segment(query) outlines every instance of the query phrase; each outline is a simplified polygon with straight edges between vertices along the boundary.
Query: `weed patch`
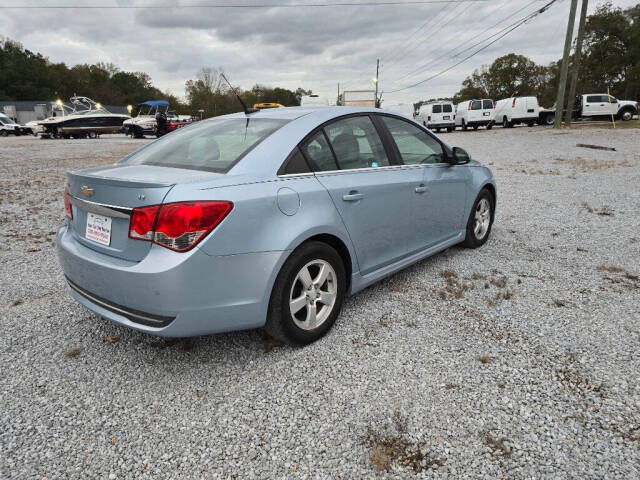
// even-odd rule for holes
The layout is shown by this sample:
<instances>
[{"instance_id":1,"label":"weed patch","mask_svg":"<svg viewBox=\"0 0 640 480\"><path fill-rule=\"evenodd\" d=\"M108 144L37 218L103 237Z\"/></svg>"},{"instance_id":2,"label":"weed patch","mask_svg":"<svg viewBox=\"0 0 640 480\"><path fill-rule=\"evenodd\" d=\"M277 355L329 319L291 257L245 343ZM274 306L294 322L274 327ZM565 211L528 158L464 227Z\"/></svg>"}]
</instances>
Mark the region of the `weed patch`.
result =
<instances>
[{"instance_id":1,"label":"weed patch","mask_svg":"<svg viewBox=\"0 0 640 480\"><path fill-rule=\"evenodd\" d=\"M430 445L426 442L412 442L407 437L407 418L396 411L392 418L394 426L392 433L382 433L371 427L367 428L366 436L363 441L370 449L368 461L378 471L389 471L393 466L409 469L415 473L422 472L432 468L437 468L444 465L443 461L431 456Z\"/></svg>"}]
</instances>

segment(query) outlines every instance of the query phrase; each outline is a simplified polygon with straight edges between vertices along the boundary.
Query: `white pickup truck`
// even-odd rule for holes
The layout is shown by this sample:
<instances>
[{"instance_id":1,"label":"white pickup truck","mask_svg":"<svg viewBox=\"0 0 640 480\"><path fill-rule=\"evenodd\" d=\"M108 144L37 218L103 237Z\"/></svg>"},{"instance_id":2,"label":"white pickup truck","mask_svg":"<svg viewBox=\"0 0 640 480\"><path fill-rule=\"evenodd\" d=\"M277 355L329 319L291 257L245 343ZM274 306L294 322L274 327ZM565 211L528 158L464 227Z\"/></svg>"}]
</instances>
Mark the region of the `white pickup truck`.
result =
<instances>
[{"instance_id":1,"label":"white pickup truck","mask_svg":"<svg viewBox=\"0 0 640 480\"><path fill-rule=\"evenodd\" d=\"M572 113L573 119L584 119L593 118L610 119L613 114L617 120L628 121L638 114L638 102L626 100L619 100L612 96L605 94L586 94L576 96ZM555 122L556 107L549 109L540 108L538 123L542 125L551 125Z\"/></svg>"}]
</instances>

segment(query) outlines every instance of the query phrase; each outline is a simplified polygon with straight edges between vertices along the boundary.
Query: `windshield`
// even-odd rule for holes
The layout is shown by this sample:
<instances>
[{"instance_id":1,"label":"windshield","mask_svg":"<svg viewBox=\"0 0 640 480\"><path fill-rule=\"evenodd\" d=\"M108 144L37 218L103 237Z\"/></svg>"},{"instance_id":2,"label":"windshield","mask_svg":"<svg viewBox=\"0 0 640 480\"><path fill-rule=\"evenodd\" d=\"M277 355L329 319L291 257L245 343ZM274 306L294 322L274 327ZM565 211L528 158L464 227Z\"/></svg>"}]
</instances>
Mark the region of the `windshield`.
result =
<instances>
[{"instance_id":1,"label":"windshield","mask_svg":"<svg viewBox=\"0 0 640 480\"><path fill-rule=\"evenodd\" d=\"M194 123L154 142L133 155L122 162L123 164L140 165L152 165L226 173L231 167L262 141L282 126L289 120L271 119L227 118L218 120Z\"/></svg>"},{"instance_id":2,"label":"windshield","mask_svg":"<svg viewBox=\"0 0 640 480\"><path fill-rule=\"evenodd\" d=\"M12 124L13 122L9 117L3 114L0 114L0 122L1 122L5 124Z\"/></svg>"}]
</instances>

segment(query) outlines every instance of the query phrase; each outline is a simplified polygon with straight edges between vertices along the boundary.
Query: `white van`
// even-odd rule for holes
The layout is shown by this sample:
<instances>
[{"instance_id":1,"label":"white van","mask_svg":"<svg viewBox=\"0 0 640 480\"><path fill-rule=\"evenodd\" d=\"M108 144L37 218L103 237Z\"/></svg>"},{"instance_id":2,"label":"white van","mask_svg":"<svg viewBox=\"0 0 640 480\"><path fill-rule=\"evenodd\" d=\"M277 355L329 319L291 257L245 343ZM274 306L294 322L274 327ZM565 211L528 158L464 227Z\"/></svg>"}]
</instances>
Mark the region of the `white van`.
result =
<instances>
[{"instance_id":1,"label":"white van","mask_svg":"<svg viewBox=\"0 0 640 480\"><path fill-rule=\"evenodd\" d=\"M526 124L531 127L538 121L540 108L536 97L512 97L497 101L495 113L495 122L500 123L506 128L510 128L517 124Z\"/></svg>"},{"instance_id":2,"label":"white van","mask_svg":"<svg viewBox=\"0 0 640 480\"><path fill-rule=\"evenodd\" d=\"M414 106L413 104L398 104L394 105L384 106L384 110L401 115L413 120L416 116Z\"/></svg>"},{"instance_id":3,"label":"white van","mask_svg":"<svg viewBox=\"0 0 640 480\"><path fill-rule=\"evenodd\" d=\"M492 99L481 99L479 100L471 100L459 103L457 106L455 123L465 131L470 127L476 130L481 126L485 126L488 131L492 128L495 120L495 105Z\"/></svg>"},{"instance_id":4,"label":"white van","mask_svg":"<svg viewBox=\"0 0 640 480\"><path fill-rule=\"evenodd\" d=\"M421 106L415 120L428 128L438 132L442 129L446 129L449 133L455 129L455 109L453 103L449 102L437 102Z\"/></svg>"},{"instance_id":5,"label":"white van","mask_svg":"<svg viewBox=\"0 0 640 480\"><path fill-rule=\"evenodd\" d=\"M315 94L311 94L313 95L302 96L300 102L300 106L329 106L329 102L327 98Z\"/></svg>"}]
</instances>

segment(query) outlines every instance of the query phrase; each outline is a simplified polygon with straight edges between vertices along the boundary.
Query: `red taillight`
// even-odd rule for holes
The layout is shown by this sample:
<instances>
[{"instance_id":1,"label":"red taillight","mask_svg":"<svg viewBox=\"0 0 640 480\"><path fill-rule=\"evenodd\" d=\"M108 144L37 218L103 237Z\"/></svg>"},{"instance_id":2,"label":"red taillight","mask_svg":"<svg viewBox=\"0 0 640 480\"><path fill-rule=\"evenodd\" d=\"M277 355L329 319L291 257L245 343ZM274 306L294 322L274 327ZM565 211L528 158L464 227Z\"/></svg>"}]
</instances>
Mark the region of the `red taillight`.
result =
<instances>
[{"instance_id":1,"label":"red taillight","mask_svg":"<svg viewBox=\"0 0 640 480\"><path fill-rule=\"evenodd\" d=\"M497 103L494 102L493 105L493 109L496 109Z\"/></svg>"},{"instance_id":2,"label":"red taillight","mask_svg":"<svg viewBox=\"0 0 640 480\"><path fill-rule=\"evenodd\" d=\"M472 102L469 102L468 107L468 111L470 111L472 107Z\"/></svg>"},{"instance_id":3,"label":"red taillight","mask_svg":"<svg viewBox=\"0 0 640 480\"><path fill-rule=\"evenodd\" d=\"M157 213L161 206L153 206L134 209L131 216L130 222L129 237L135 239L146 240L153 241L153 235L154 225Z\"/></svg>"},{"instance_id":4,"label":"red taillight","mask_svg":"<svg viewBox=\"0 0 640 480\"><path fill-rule=\"evenodd\" d=\"M68 187L65 187L64 194L64 204L67 218L69 219L73 219L73 215L72 208L70 201L70 196Z\"/></svg>"},{"instance_id":5,"label":"red taillight","mask_svg":"<svg viewBox=\"0 0 640 480\"><path fill-rule=\"evenodd\" d=\"M150 241L166 248L180 252L188 251L192 248L218 225L232 209L233 203L225 201L206 201L202 202L187 202L175 203L139 208L133 210L130 223L129 238Z\"/></svg>"},{"instance_id":6,"label":"red taillight","mask_svg":"<svg viewBox=\"0 0 640 480\"><path fill-rule=\"evenodd\" d=\"M453 120L455 120L456 119L456 115L454 114L453 116Z\"/></svg>"},{"instance_id":7,"label":"red taillight","mask_svg":"<svg viewBox=\"0 0 640 480\"><path fill-rule=\"evenodd\" d=\"M428 121L431 121L431 115L428 115Z\"/></svg>"},{"instance_id":8,"label":"red taillight","mask_svg":"<svg viewBox=\"0 0 640 480\"><path fill-rule=\"evenodd\" d=\"M512 104L512 108L515 108L516 102L516 98L514 98Z\"/></svg>"}]
</instances>

